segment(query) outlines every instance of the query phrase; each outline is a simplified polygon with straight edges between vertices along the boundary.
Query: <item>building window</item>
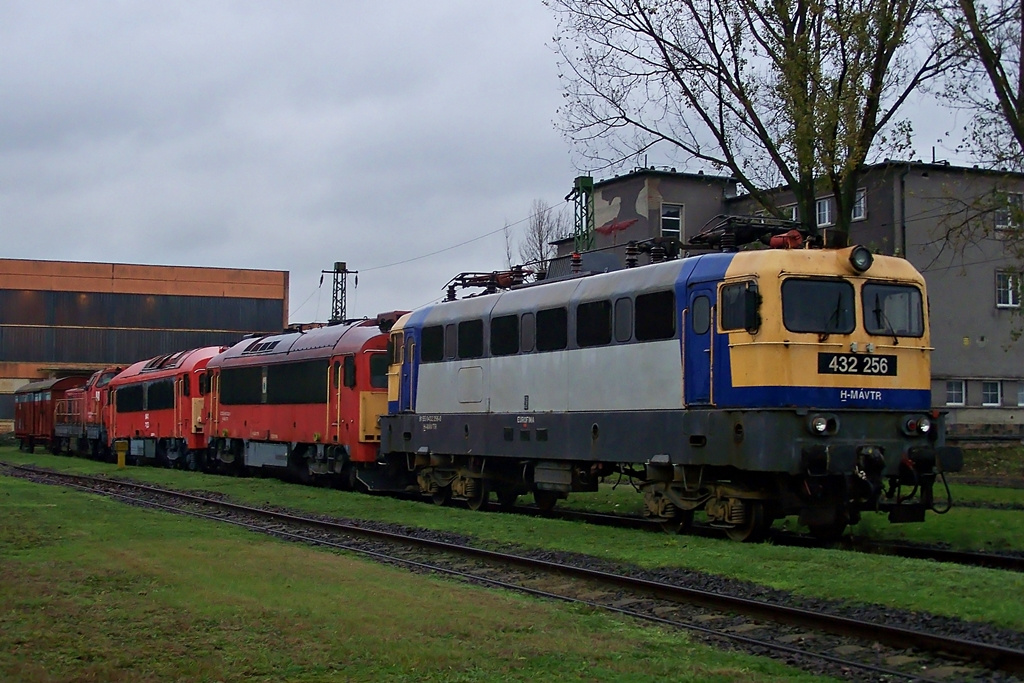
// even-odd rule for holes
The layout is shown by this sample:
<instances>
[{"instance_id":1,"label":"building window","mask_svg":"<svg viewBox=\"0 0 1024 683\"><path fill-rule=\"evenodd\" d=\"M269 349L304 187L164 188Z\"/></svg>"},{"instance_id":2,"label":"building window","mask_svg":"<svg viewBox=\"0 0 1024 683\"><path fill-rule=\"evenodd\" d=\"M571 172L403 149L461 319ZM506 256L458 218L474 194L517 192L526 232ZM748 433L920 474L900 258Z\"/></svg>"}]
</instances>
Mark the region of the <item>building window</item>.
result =
<instances>
[{"instance_id":1,"label":"building window","mask_svg":"<svg viewBox=\"0 0 1024 683\"><path fill-rule=\"evenodd\" d=\"M946 383L946 405L955 406L960 406L965 405L965 384L963 380L948 380Z\"/></svg>"},{"instance_id":2,"label":"building window","mask_svg":"<svg viewBox=\"0 0 1024 683\"><path fill-rule=\"evenodd\" d=\"M1024 406L1024 381L1018 381L1018 385L1017 404L1019 406Z\"/></svg>"},{"instance_id":3,"label":"building window","mask_svg":"<svg viewBox=\"0 0 1024 683\"><path fill-rule=\"evenodd\" d=\"M1005 203L995 210L994 215L995 229L1007 229L1019 227L1024 209L1024 194L1020 193L1007 193L1005 196Z\"/></svg>"},{"instance_id":4,"label":"building window","mask_svg":"<svg viewBox=\"0 0 1024 683\"><path fill-rule=\"evenodd\" d=\"M831 205L831 198L823 198L816 201L817 223L818 226L827 226L832 224Z\"/></svg>"},{"instance_id":5,"label":"building window","mask_svg":"<svg viewBox=\"0 0 1024 683\"><path fill-rule=\"evenodd\" d=\"M1017 273L1002 271L996 271L996 300L997 308L1020 308L1020 278Z\"/></svg>"},{"instance_id":6,"label":"building window","mask_svg":"<svg viewBox=\"0 0 1024 683\"><path fill-rule=\"evenodd\" d=\"M984 381L982 384L982 406L1001 406L1001 383L998 381Z\"/></svg>"},{"instance_id":7,"label":"building window","mask_svg":"<svg viewBox=\"0 0 1024 683\"><path fill-rule=\"evenodd\" d=\"M661 213L661 235L664 237L670 237L678 240L682 240L683 216L683 206L676 204L662 204Z\"/></svg>"},{"instance_id":8,"label":"building window","mask_svg":"<svg viewBox=\"0 0 1024 683\"><path fill-rule=\"evenodd\" d=\"M787 206L781 207L781 210L784 218L793 221L799 221L799 213L798 206L795 204Z\"/></svg>"},{"instance_id":9,"label":"building window","mask_svg":"<svg viewBox=\"0 0 1024 683\"><path fill-rule=\"evenodd\" d=\"M852 210L851 217L852 220L862 220L866 218L866 190L862 188L857 190Z\"/></svg>"}]
</instances>

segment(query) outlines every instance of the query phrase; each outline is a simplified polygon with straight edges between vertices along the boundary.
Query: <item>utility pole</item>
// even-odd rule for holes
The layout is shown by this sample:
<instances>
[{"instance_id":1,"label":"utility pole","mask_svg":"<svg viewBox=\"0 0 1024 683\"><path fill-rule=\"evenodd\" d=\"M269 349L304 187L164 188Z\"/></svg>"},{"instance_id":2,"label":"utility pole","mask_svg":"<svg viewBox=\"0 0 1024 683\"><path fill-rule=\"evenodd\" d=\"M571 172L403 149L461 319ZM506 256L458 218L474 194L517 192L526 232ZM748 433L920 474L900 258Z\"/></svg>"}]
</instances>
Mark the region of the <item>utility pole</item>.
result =
<instances>
[{"instance_id":1,"label":"utility pole","mask_svg":"<svg viewBox=\"0 0 1024 683\"><path fill-rule=\"evenodd\" d=\"M333 271L322 271L322 275L329 273L333 275L332 308L330 323L338 323L347 320L347 276L350 274L356 275L355 283L358 287L358 271L348 270L346 262L335 262Z\"/></svg>"}]
</instances>

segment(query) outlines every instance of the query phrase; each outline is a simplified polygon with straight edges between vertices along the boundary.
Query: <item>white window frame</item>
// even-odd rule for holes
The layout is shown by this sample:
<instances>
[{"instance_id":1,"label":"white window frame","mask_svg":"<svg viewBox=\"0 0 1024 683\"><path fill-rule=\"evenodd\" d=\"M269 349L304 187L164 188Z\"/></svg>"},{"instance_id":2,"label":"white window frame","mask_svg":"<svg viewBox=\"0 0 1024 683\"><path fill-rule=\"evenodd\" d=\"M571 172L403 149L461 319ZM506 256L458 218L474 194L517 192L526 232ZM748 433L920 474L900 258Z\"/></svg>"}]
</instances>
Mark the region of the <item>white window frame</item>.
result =
<instances>
[{"instance_id":1,"label":"white window frame","mask_svg":"<svg viewBox=\"0 0 1024 683\"><path fill-rule=\"evenodd\" d=\"M1021 291L1020 280L1020 274L1012 271L1002 271L996 270L996 308L1020 308Z\"/></svg>"},{"instance_id":2,"label":"white window frame","mask_svg":"<svg viewBox=\"0 0 1024 683\"><path fill-rule=\"evenodd\" d=\"M817 226L822 227L829 226L833 224L831 197L816 199L816 208Z\"/></svg>"},{"instance_id":3,"label":"white window frame","mask_svg":"<svg viewBox=\"0 0 1024 683\"><path fill-rule=\"evenodd\" d=\"M659 231L661 236L672 237L681 241L683 239L684 221L684 205L667 202L663 202L661 206ZM678 218L665 216L665 207L675 207L678 211ZM678 228L668 228L668 234L666 234L666 218L671 222L677 222Z\"/></svg>"},{"instance_id":4,"label":"white window frame","mask_svg":"<svg viewBox=\"0 0 1024 683\"><path fill-rule=\"evenodd\" d=\"M950 406L962 406L966 405L966 384L964 380L946 380L946 400L945 405ZM951 400L951 394L959 393L960 401ZM958 391L954 388L958 385Z\"/></svg>"},{"instance_id":5,"label":"white window frame","mask_svg":"<svg viewBox=\"0 0 1024 683\"><path fill-rule=\"evenodd\" d=\"M794 221L799 221L799 210L797 204L793 204L780 207L781 211L786 219Z\"/></svg>"},{"instance_id":6,"label":"white window frame","mask_svg":"<svg viewBox=\"0 0 1024 683\"><path fill-rule=\"evenodd\" d=\"M1018 380L1018 391L1017 406L1024 406L1024 380Z\"/></svg>"},{"instance_id":7,"label":"white window frame","mask_svg":"<svg viewBox=\"0 0 1024 683\"><path fill-rule=\"evenodd\" d=\"M1000 407L1002 404L1002 383L999 381L982 381L982 407ZM996 401L994 402L987 400L988 389L993 385L995 385L996 391Z\"/></svg>"},{"instance_id":8,"label":"white window frame","mask_svg":"<svg viewBox=\"0 0 1024 683\"><path fill-rule=\"evenodd\" d=\"M851 213L851 220L865 220L867 215L866 206L866 188L859 188L855 194L855 198Z\"/></svg>"},{"instance_id":9,"label":"white window frame","mask_svg":"<svg viewBox=\"0 0 1024 683\"><path fill-rule=\"evenodd\" d=\"M1024 210L1024 193L1016 192L1010 192L1005 194L1005 203L994 211L994 226L996 230L1005 230L1019 227L1019 219Z\"/></svg>"}]
</instances>

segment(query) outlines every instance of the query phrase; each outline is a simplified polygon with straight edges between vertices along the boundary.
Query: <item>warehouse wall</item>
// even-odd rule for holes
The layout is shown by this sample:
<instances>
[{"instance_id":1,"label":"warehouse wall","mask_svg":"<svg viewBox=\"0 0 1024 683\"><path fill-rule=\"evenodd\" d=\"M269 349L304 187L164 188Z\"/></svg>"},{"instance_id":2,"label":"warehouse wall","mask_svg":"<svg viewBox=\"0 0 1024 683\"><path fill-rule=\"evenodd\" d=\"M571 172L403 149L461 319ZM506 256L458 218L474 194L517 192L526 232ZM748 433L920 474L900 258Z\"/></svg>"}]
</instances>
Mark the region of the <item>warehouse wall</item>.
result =
<instances>
[{"instance_id":1,"label":"warehouse wall","mask_svg":"<svg viewBox=\"0 0 1024 683\"><path fill-rule=\"evenodd\" d=\"M288 324L288 273L283 271L0 259L0 432L13 417L13 391L28 381L72 374L85 374L108 365L126 365L152 356L195 347L232 344L246 334L278 332Z\"/></svg>"}]
</instances>

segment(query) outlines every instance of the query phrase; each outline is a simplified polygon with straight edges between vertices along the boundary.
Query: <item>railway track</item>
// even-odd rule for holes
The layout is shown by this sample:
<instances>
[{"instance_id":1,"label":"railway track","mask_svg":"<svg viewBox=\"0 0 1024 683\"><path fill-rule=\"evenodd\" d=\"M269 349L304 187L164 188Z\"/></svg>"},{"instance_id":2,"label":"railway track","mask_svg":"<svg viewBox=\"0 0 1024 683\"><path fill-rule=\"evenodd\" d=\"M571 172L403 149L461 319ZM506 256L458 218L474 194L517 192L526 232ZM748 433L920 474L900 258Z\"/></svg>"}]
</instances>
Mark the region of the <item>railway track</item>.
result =
<instances>
[{"instance_id":1,"label":"railway track","mask_svg":"<svg viewBox=\"0 0 1024 683\"><path fill-rule=\"evenodd\" d=\"M879 554L912 559L922 559L954 564L990 568L1024 573L1024 554L1003 554L984 552L962 551L927 545L889 541L877 541L847 536L837 541L837 546L850 551L871 554ZM561 519L617 528L636 529L657 532L664 532L658 523L638 516L617 515L571 510L556 510L550 513L544 513L532 507L518 506L514 512L533 515L547 515ZM771 533L771 542L776 545L794 547L822 547L822 541L809 536L775 530ZM713 538L721 538L721 531L705 525L696 524L685 533Z\"/></svg>"},{"instance_id":2,"label":"railway track","mask_svg":"<svg viewBox=\"0 0 1024 683\"><path fill-rule=\"evenodd\" d=\"M827 611L679 584L622 567L601 567L592 557L567 560L556 553L508 553L469 545L465 539L419 530L303 516L277 510L250 507L215 498L112 479L68 474L0 464L5 472L46 483L59 484L141 505L233 524L283 538L363 554L378 561L401 565L418 572L442 573L471 583L514 590L550 599L579 603L674 628L686 629L699 637L760 654L769 654L811 670L862 680L987 680L1024 675L1024 650L919 628L909 628ZM1009 634L999 642L1015 642Z\"/></svg>"}]
</instances>

